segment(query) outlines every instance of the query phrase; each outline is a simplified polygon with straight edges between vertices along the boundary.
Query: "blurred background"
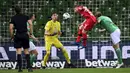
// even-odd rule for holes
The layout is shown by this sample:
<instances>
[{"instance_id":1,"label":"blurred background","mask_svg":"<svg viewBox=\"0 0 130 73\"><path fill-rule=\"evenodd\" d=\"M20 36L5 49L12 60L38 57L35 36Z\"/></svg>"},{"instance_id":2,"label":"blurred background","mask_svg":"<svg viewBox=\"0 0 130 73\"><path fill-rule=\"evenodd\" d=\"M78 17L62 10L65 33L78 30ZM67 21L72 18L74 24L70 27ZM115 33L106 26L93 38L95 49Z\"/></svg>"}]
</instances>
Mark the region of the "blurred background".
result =
<instances>
[{"instance_id":1,"label":"blurred background","mask_svg":"<svg viewBox=\"0 0 130 73\"><path fill-rule=\"evenodd\" d=\"M39 39L43 39L44 29L44 27L47 21L50 20L50 17L53 12L57 12L59 15L59 20L61 23L61 29L63 33L61 37L60 36L60 41L61 39L63 43L64 42L74 41L75 38L77 34L77 28L80 23L85 19L78 14L74 13L74 12L73 8L77 5L83 5L88 7L93 13L96 11L101 11L103 14L108 16L112 18L113 22L120 28L122 33L121 35L121 39L124 40L129 40L130 32L130 1L128 0L0 0L0 42L8 42L10 37L9 34L9 23L10 19L14 14L15 16L14 7L15 5L19 5L22 9L22 13L26 14L27 15L33 13L35 13L37 16L36 20L34 23L34 33ZM92 31L89 32L88 36L89 40L93 39L93 41L100 40L109 40L109 36L107 32L100 33L98 32L98 28L94 27ZM71 16L73 18L67 19L63 19L63 17L62 15L66 12L68 12Z\"/></svg>"}]
</instances>

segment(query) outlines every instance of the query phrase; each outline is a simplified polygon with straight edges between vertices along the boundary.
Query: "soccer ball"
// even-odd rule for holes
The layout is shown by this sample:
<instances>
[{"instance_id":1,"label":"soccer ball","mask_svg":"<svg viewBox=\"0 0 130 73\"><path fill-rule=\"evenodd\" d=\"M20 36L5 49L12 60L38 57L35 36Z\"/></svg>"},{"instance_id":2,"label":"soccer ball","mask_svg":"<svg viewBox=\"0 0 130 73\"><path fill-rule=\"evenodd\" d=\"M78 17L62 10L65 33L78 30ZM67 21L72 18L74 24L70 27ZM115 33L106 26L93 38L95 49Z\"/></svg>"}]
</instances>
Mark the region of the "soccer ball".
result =
<instances>
[{"instance_id":1,"label":"soccer ball","mask_svg":"<svg viewBox=\"0 0 130 73\"><path fill-rule=\"evenodd\" d=\"M70 14L66 12L66 13L63 14L63 19L67 19L71 18Z\"/></svg>"}]
</instances>

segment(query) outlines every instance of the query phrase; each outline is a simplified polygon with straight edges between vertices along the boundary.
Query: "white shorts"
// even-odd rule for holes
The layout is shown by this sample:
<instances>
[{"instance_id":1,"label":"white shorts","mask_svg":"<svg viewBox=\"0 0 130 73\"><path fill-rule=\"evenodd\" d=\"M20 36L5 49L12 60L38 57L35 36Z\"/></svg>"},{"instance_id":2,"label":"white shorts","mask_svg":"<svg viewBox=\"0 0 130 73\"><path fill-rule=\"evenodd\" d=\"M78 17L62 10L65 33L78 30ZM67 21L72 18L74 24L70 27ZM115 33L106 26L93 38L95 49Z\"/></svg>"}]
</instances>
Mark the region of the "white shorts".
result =
<instances>
[{"instance_id":1,"label":"white shorts","mask_svg":"<svg viewBox=\"0 0 130 73\"><path fill-rule=\"evenodd\" d=\"M120 42L121 41L120 38L121 33L120 29L116 29L113 33L110 34L110 36L114 45Z\"/></svg>"},{"instance_id":2,"label":"white shorts","mask_svg":"<svg viewBox=\"0 0 130 73\"><path fill-rule=\"evenodd\" d=\"M31 40L29 43L30 49L29 47L29 51L35 50L36 48L33 42Z\"/></svg>"}]
</instances>

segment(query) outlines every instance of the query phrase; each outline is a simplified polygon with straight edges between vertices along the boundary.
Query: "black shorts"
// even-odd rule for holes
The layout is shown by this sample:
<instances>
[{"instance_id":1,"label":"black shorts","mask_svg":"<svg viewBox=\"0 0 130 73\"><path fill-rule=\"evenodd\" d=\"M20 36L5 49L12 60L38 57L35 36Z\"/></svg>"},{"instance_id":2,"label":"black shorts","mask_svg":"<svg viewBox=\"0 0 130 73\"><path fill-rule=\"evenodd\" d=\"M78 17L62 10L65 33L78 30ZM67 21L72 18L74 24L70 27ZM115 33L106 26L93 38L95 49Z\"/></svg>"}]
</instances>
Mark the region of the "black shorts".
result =
<instances>
[{"instance_id":1,"label":"black shorts","mask_svg":"<svg viewBox=\"0 0 130 73\"><path fill-rule=\"evenodd\" d=\"M17 33L14 38L14 48L22 48L23 46L24 49L28 49L29 47L29 35L26 33Z\"/></svg>"}]
</instances>

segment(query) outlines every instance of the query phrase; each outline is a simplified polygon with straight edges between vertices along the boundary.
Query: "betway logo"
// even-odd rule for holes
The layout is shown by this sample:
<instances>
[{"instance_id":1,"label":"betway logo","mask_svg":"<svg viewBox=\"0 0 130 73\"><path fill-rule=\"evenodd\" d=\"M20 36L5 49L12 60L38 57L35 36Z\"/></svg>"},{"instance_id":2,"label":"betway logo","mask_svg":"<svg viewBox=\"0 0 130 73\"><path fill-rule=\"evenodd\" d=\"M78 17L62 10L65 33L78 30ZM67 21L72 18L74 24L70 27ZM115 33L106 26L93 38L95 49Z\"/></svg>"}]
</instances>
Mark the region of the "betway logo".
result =
<instances>
[{"instance_id":1,"label":"betway logo","mask_svg":"<svg viewBox=\"0 0 130 73\"><path fill-rule=\"evenodd\" d=\"M17 62L0 62L0 68L10 68L15 69L16 68Z\"/></svg>"},{"instance_id":2,"label":"betway logo","mask_svg":"<svg viewBox=\"0 0 130 73\"><path fill-rule=\"evenodd\" d=\"M85 61L86 67L111 67L116 66L117 62L118 61L107 61L101 60L93 61L89 61L86 59Z\"/></svg>"},{"instance_id":3,"label":"betway logo","mask_svg":"<svg viewBox=\"0 0 130 73\"><path fill-rule=\"evenodd\" d=\"M48 68L64 68L65 64L65 61L61 62L62 61L53 61L51 62L47 62L46 65ZM37 63L33 63L33 67L41 67L41 62L35 62Z\"/></svg>"}]
</instances>

